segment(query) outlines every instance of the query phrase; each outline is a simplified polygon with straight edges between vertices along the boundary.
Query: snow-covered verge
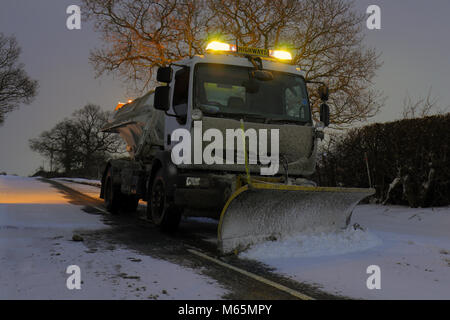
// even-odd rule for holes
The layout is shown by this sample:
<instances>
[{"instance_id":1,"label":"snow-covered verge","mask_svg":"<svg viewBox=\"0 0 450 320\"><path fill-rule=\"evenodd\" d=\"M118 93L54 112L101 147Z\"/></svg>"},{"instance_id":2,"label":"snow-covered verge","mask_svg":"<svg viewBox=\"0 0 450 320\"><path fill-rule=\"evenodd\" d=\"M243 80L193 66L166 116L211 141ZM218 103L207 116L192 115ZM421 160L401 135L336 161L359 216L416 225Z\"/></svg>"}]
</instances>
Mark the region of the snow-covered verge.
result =
<instances>
[{"instance_id":1,"label":"snow-covered verge","mask_svg":"<svg viewBox=\"0 0 450 320\"><path fill-rule=\"evenodd\" d=\"M86 183L85 182L86 179L72 178L53 178L55 179L50 179L69 187L79 192L91 197L95 199L99 199L101 183L98 180L98 184L95 180L87 180L92 182Z\"/></svg>"},{"instance_id":2,"label":"snow-covered verge","mask_svg":"<svg viewBox=\"0 0 450 320\"><path fill-rule=\"evenodd\" d=\"M70 188L90 197L96 199L103 201L100 197L100 192L101 182L96 183L96 180L87 180L93 183L83 183L87 179L75 178L54 178L53 180ZM145 208L146 206L146 202L142 200L139 201L139 206Z\"/></svg>"},{"instance_id":3,"label":"snow-covered verge","mask_svg":"<svg viewBox=\"0 0 450 320\"><path fill-rule=\"evenodd\" d=\"M93 215L82 211L80 206L69 204L67 199L53 187L36 179L7 176L0 176L0 299L217 299L227 293L215 280L199 274L192 269L183 267L173 263L153 258L128 249L117 244L93 250L85 246L83 242L72 241L73 234L80 230L100 230L108 227L101 220L101 215ZM69 290L65 284L69 276L66 272L69 265L78 265L81 270L81 290Z\"/></svg>"},{"instance_id":4,"label":"snow-covered verge","mask_svg":"<svg viewBox=\"0 0 450 320\"><path fill-rule=\"evenodd\" d=\"M101 185L101 181L97 180L88 179L82 178L74 178L63 177L59 178L53 178L53 180L59 181L57 180L73 182L83 184L95 186L100 187Z\"/></svg>"},{"instance_id":5,"label":"snow-covered verge","mask_svg":"<svg viewBox=\"0 0 450 320\"><path fill-rule=\"evenodd\" d=\"M287 275L298 281L314 284L326 291L354 298L373 299L450 299L450 208L416 209L396 206L360 205L355 208L352 222L363 226L365 230L348 230L338 235L320 235L313 237L304 237L300 236L276 242L270 242L257 245L242 253L240 257L255 259L276 268L277 271ZM368 290L366 282L373 273L367 274L367 268L372 265L379 265L381 273L381 289Z\"/></svg>"}]
</instances>

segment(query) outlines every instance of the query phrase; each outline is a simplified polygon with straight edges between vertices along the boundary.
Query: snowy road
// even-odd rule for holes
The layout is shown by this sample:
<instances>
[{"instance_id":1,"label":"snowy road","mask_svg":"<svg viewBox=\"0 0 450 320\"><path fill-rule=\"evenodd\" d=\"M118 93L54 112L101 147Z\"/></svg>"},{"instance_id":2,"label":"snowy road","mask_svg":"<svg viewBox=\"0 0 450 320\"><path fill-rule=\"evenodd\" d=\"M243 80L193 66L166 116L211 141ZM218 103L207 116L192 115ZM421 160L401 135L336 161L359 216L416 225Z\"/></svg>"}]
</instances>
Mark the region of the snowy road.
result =
<instances>
[{"instance_id":1,"label":"snowy road","mask_svg":"<svg viewBox=\"0 0 450 320\"><path fill-rule=\"evenodd\" d=\"M1 265L0 282L0 299L208 299L221 297L228 292L214 280L190 268L139 253L120 244L99 241L94 245L86 239L82 242L71 241L73 234L98 234L110 232L111 228L96 211L90 213L84 212L80 202L63 193L59 192L48 184L33 179L12 177L0 177L0 261ZM82 290L69 290L66 286L66 281L69 276L66 272L68 265L77 265L81 268Z\"/></svg>"},{"instance_id":2,"label":"snowy road","mask_svg":"<svg viewBox=\"0 0 450 320\"><path fill-rule=\"evenodd\" d=\"M80 298L125 299L293 299L291 295L191 254L189 250L194 248L212 257L216 255L215 243L216 223L207 219L184 219L179 232L172 235L164 234L143 218L145 203L134 216L113 216L103 213L103 203L98 197L98 187L91 181L70 182L62 180L45 183L35 179L0 176L0 293L0 298L49 298L76 299ZM221 261L301 292L315 298L333 298L337 295L360 299L450 299L450 208L412 209L402 207L371 205L361 205L356 208L352 220L367 230L350 230L338 235L319 235L315 237L298 237L256 246L236 257L222 257ZM70 264L78 264L83 271L83 290L68 290L64 284L68 276L64 270ZM367 285L367 266L378 265L381 271L381 289L368 290ZM75 242L71 240L74 233L81 235L85 241Z\"/></svg>"},{"instance_id":3,"label":"snowy road","mask_svg":"<svg viewBox=\"0 0 450 320\"><path fill-rule=\"evenodd\" d=\"M214 238L217 226L209 220L189 219L183 221L181 231L172 235L163 234L153 225L139 216L144 213L142 206L138 214L130 216L112 216L103 212L102 203L98 197L98 188L88 185L71 183L59 180L46 182L35 179L6 176L0 178L0 266L2 270L0 277L0 299L294 299L291 295L194 255L187 250L194 248L215 256ZM234 257L227 257L223 261L259 274L298 290L304 290L318 298L334 298L326 294L272 273L258 263L242 261ZM68 290L66 286L67 275L66 268L70 265L79 265L83 279L81 290ZM71 241L74 234L82 236L83 242Z\"/></svg>"}]
</instances>

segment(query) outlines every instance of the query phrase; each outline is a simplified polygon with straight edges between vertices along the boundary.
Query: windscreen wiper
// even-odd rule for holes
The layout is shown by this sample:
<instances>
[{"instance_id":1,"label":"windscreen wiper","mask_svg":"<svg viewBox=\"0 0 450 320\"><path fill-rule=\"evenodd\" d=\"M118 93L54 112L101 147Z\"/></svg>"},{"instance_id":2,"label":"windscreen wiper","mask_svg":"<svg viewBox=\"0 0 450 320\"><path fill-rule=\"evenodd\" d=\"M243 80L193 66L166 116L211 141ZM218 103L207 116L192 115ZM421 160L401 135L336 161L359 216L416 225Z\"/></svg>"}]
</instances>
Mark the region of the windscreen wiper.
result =
<instances>
[{"instance_id":1,"label":"windscreen wiper","mask_svg":"<svg viewBox=\"0 0 450 320\"><path fill-rule=\"evenodd\" d=\"M248 119L257 119L262 121L264 122L268 121L266 117L261 115L255 114L238 113L230 112L219 111L209 112L203 109L202 110L207 114L212 115L217 117L218 116L224 118L229 117L234 118L239 120L242 119L248 121Z\"/></svg>"},{"instance_id":2,"label":"windscreen wiper","mask_svg":"<svg viewBox=\"0 0 450 320\"><path fill-rule=\"evenodd\" d=\"M308 121L304 121L292 119L272 119L268 118L266 121L266 123L288 123L301 124L303 125L308 123Z\"/></svg>"},{"instance_id":3,"label":"windscreen wiper","mask_svg":"<svg viewBox=\"0 0 450 320\"><path fill-rule=\"evenodd\" d=\"M229 112L219 112L217 113L224 117L230 117L247 120L248 122L248 119L256 119L261 120L265 122L267 119L267 118L261 115L255 114L236 113Z\"/></svg>"}]
</instances>

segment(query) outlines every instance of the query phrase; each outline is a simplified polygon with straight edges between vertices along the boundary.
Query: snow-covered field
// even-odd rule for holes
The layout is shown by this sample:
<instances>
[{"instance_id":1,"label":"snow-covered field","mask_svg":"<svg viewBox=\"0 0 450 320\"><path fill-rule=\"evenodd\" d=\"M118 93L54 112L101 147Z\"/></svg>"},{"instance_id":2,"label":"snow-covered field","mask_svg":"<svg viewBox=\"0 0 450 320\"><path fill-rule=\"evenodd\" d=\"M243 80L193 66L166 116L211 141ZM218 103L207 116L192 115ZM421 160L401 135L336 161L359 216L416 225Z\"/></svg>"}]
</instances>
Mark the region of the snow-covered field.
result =
<instances>
[{"instance_id":1,"label":"snow-covered field","mask_svg":"<svg viewBox=\"0 0 450 320\"><path fill-rule=\"evenodd\" d=\"M0 176L0 299L217 299L227 293L216 281L198 273L194 269L185 268L173 263L142 255L119 245L110 246L93 252L81 242L72 241L73 234L80 230L99 230L110 227L101 222L101 215L93 215L82 211L80 206L69 204L67 199L53 187L36 179L7 176ZM70 275L65 273L69 265L78 265L81 270L81 290L68 290L65 283Z\"/></svg>"},{"instance_id":2,"label":"snow-covered field","mask_svg":"<svg viewBox=\"0 0 450 320\"><path fill-rule=\"evenodd\" d=\"M371 299L450 299L450 208L414 209L396 206L358 205L354 212L352 223L357 223L366 230L349 230L338 235L319 235L315 237L305 237L299 236L281 241L260 244L241 254L240 257L255 259L276 268L278 272L288 275L296 280L316 285L328 292L356 298ZM367 289L366 281L373 273L367 274L367 268L372 265L379 265L381 273L381 289Z\"/></svg>"}]
</instances>

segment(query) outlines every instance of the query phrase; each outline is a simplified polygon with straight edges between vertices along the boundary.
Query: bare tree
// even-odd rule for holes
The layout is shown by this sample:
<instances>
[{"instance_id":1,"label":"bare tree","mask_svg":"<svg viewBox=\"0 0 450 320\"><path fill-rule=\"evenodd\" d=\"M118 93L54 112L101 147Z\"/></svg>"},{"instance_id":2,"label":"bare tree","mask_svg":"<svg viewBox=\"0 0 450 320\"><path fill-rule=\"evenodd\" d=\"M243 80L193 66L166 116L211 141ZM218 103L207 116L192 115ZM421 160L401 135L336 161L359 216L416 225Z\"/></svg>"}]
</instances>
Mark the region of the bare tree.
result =
<instances>
[{"instance_id":1,"label":"bare tree","mask_svg":"<svg viewBox=\"0 0 450 320\"><path fill-rule=\"evenodd\" d=\"M437 114L443 114L449 110L450 106L443 108L438 105L439 101L437 97L432 94L432 88L430 87L426 96L421 98L413 99L408 92L403 100L403 106L402 115L403 119L407 119L420 118Z\"/></svg>"},{"instance_id":2,"label":"bare tree","mask_svg":"<svg viewBox=\"0 0 450 320\"><path fill-rule=\"evenodd\" d=\"M146 88L151 80L154 67L168 64L189 55L202 53L202 42L200 34L204 34L207 17L202 13L205 8L205 1L189 0L184 1L170 0L128 0L124 1L108 0L83 0L88 17L95 19L97 29L102 32L106 47L94 50L91 55L91 60L99 76L104 73L114 72L133 82L136 88Z\"/></svg>"},{"instance_id":3,"label":"bare tree","mask_svg":"<svg viewBox=\"0 0 450 320\"><path fill-rule=\"evenodd\" d=\"M56 166L61 166L66 174L69 174L80 166L80 160L77 145L79 141L79 132L75 124L72 120L66 119L57 124L51 130L43 132L38 138L30 139L29 143L31 150L35 151L42 155L50 160L52 169Z\"/></svg>"},{"instance_id":4,"label":"bare tree","mask_svg":"<svg viewBox=\"0 0 450 320\"><path fill-rule=\"evenodd\" d=\"M332 123L339 127L344 127L358 121L362 121L376 114L385 101L382 94L372 88L372 81L380 64L377 51L365 47L363 30L365 19L364 13L359 14L354 10L354 1L336 0L170 0L163 1L141 0L126 0L122 1L108 0L83 0L85 7L104 37L106 46L93 52L91 59L99 75L108 72L115 72L144 88L150 84L155 67L195 54L203 54L206 40L215 37L241 45L269 48L289 48L294 54L294 63L301 66L307 80L327 82L332 93L330 101ZM313 89L311 98L315 117L317 118L320 101Z\"/></svg>"},{"instance_id":5,"label":"bare tree","mask_svg":"<svg viewBox=\"0 0 450 320\"><path fill-rule=\"evenodd\" d=\"M4 121L7 113L18 107L19 104L23 103L27 104L30 103L37 93L37 89L38 85L36 81L30 79L24 70L24 65L18 62L21 50L14 37L7 37L0 33L0 126Z\"/></svg>"},{"instance_id":6,"label":"bare tree","mask_svg":"<svg viewBox=\"0 0 450 320\"><path fill-rule=\"evenodd\" d=\"M333 0L310 0L306 1L284 0L271 1L243 0L221 0L210 2L214 11L219 13L215 26L223 33L227 33L243 45L269 47L284 47L295 52L294 62L305 72L307 80L326 82L330 88L331 122L341 127L372 117L378 112L384 101L381 93L371 89L376 70L380 67L379 56L373 49L367 49L363 44L364 37L362 31L365 19L364 14L356 14L353 1ZM310 92L314 112L317 119L319 110L320 100L314 89Z\"/></svg>"},{"instance_id":7,"label":"bare tree","mask_svg":"<svg viewBox=\"0 0 450 320\"><path fill-rule=\"evenodd\" d=\"M50 160L51 168L63 167L65 174L77 173L84 176L91 177L96 177L109 156L123 152L124 147L122 142L117 135L109 133L101 132L101 128L106 124L109 116L109 112L102 111L99 106L88 104L83 108L74 112L72 118L64 120L48 131L44 131L38 138L30 140L30 148Z\"/></svg>"},{"instance_id":8,"label":"bare tree","mask_svg":"<svg viewBox=\"0 0 450 320\"><path fill-rule=\"evenodd\" d=\"M123 148L123 141L115 134L103 132L101 130L107 122L110 115L110 113L102 110L98 105L89 104L81 109L73 113L73 121L79 133L76 146L82 169L84 173L90 176L95 176L102 167L103 167L104 163L111 154L120 153Z\"/></svg>"},{"instance_id":9,"label":"bare tree","mask_svg":"<svg viewBox=\"0 0 450 320\"><path fill-rule=\"evenodd\" d=\"M298 14L303 10L301 1L278 1L265 0L261 1L249 0L221 0L217 1L207 1L211 10L215 15L211 26L221 34L226 35L230 41L235 41L241 45L263 47L266 49L280 45L285 40L293 40L285 38L287 29L292 28L295 20L294 16Z\"/></svg>"}]
</instances>

